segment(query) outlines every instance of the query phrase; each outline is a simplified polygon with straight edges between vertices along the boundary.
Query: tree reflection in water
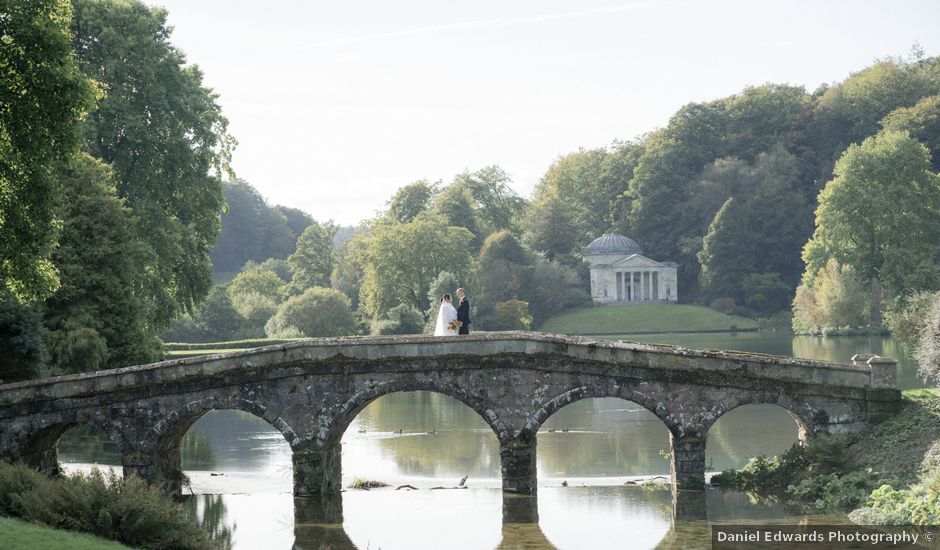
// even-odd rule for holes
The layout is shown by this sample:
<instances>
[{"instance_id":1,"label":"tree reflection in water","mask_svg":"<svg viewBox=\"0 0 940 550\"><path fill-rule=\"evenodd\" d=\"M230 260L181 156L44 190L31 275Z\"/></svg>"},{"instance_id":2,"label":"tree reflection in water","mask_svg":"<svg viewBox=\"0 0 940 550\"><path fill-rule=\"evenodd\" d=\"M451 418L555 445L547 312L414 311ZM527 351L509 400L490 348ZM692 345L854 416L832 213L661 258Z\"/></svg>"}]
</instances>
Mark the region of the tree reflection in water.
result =
<instances>
[{"instance_id":1,"label":"tree reflection in water","mask_svg":"<svg viewBox=\"0 0 940 550\"><path fill-rule=\"evenodd\" d=\"M223 495L197 495L183 498L184 509L189 517L197 523L209 536L215 547L221 550L230 550L233 546L233 535L237 525L233 522L229 525Z\"/></svg>"}]
</instances>

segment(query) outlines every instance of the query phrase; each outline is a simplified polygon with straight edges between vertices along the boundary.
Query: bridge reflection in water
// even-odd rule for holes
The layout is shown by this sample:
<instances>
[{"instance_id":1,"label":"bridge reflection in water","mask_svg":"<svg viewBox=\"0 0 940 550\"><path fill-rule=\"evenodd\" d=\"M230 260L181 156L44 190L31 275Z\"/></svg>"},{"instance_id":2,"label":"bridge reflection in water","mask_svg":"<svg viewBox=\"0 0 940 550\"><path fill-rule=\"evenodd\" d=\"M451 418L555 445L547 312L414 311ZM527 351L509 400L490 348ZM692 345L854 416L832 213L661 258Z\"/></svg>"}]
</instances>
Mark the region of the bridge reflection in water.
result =
<instances>
[{"instance_id":1,"label":"bridge reflection in water","mask_svg":"<svg viewBox=\"0 0 940 550\"><path fill-rule=\"evenodd\" d=\"M308 498L294 497L294 550L353 549L358 548L343 527L343 495L325 495L318 497ZM539 524L539 505L537 496L502 493L502 524L500 549L549 549L556 548L543 532ZM673 521L688 524L696 521L702 524L691 530L701 533L707 530L706 517L706 500L704 491L673 491ZM674 533L674 524L658 547L671 547L673 542L687 547L688 540L679 541ZM684 525L686 533L692 525Z\"/></svg>"}]
</instances>

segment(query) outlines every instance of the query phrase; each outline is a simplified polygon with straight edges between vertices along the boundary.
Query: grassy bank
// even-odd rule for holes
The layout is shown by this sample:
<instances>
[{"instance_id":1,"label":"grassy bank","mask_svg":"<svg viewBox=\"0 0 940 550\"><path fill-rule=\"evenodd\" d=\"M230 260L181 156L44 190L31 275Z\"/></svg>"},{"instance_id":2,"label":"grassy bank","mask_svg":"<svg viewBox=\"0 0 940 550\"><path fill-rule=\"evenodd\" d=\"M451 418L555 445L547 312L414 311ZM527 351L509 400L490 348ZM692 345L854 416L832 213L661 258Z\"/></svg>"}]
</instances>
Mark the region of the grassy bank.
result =
<instances>
[{"instance_id":1,"label":"grassy bank","mask_svg":"<svg viewBox=\"0 0 940 550\"><path fill-rule=\"evenodd\" d=\"M742 317L727 315L703 306L672 304L632 304L628 305L611 305L573 309L550 318L537 329L541 331L565 334L632 334L652 332L714 331L755 330L759 325L753 320Z\"/></svg>"},{"instance_id":2,"label":"grassy bank","mask_svg":"<svg viewBox=\"0 0 940 550\"><path fill-rule=\"evenodd\" d=\"M60 549L81 550L121 550L130 548L119 543L105 539L81 533L51 528L5 517L0 517L0 548L8 550L56 550Z\"/></svg>"},{"instance_id":3,"label":"grassy bank","mask_svg":"<svg viewBox=\"0 0 940 550\"><path fill-rule=\"evenodd\" d=\"M746 491L758 496L785 500L811 508L852 513L849 518L859 523L874 524L935 524L940 522L940 390L911 390L904 392L904 405L899 413L859 434L815 438L806 446L795 446L780 457L755 457L741 470L730 470L712 478L714 485Z\"/></svg>"}]
</instances>

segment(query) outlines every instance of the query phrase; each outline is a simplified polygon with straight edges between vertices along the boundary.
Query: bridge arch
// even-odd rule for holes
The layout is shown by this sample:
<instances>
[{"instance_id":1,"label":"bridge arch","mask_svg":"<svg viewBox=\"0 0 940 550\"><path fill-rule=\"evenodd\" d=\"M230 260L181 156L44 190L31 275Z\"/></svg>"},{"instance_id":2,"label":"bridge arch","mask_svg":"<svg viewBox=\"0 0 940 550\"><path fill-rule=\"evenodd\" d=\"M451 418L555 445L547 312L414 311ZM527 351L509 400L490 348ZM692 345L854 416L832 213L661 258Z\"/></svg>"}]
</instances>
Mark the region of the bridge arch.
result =
<instances>
[{"instance_id":1,"label":"bridge arch","mask_svg":"<svg viewBox=\"0 0 940 550\"><path fill-rule=\"evenodd\" d=\"M681 428L679 421L660 401L648 393L635 391L631 388L619 385L614 387L606 385L580 386L564 392L547 402L530 416L519 437L525 440L533 440L544 422L557 411L568 405L584 399L595 398L617 398L629 401L642 407L660 419L671 434L676 435Z\"/></svg>"},{"instance_id":2,"label":"bridge arch","mask_svg":"<svg viewBox=\"0 0 940 550\"><path fill-rule=\"evenodd\" d=\"M799 403L783 393L766 392L756 393L748 392L731 396L725 399L720 406L713 408L711 412L702 422L702 433L706 438L710 429L721 417L742 406L767 404L775 405L786 411L796 424L798 428L799 439L804 442L808 436L816 432L818 424L817 415L807 403Z\"/></svg>"},{"instance_id":3,"label":"bridge arch","mask_svg":"<svg viewBox=\"0 0 940 550\"><path fill-rule=\"evenodd\" d=\"M58 414L51 421L47 418L34 430L23 437L20 458L30 466L48 474L58 475L62 470L58 460L57 444L62 435L71 428L82 425L90 427L107 435L109 439L117 445L123 455L131 451L131 446L126 436L120 426L87 410L70 410Z\"/></svg>"},{"instance_id":4,"label":"bridge arch","mask_svg":"<svg viewBox=\"0 0 940 550\"><path fill-rule=\"evenodd\" d=\"M301 440L287 421L259 402L239 397L228 397L210 396L187 404L171 411L153 425L141 446L152 455L152 473L161 481L168 492L177 493L182 489L182 475L180 445L184 436L197 420L210 411L223 410L239 410L251 414L264 420L283 436L293 451L301 444Z\"/></svg>"},{"instance_id":5,"label":"bridge arch","mask_svg":"<svg viewBox=\"0 0 940 550\"><path fill-rule=\"evenodd\" d=\"M416 391L426 391L440 394L457 400L476 412L492 430L501 443L511 438L511 432L493 410L483 400L458 386L430 378L403 378L370 386L355 393L334 412L329 415L326 439L320 443L326 445L338 444L346 430L359 413L373 401L389 394Z\"/></svg>"}]
</instances>

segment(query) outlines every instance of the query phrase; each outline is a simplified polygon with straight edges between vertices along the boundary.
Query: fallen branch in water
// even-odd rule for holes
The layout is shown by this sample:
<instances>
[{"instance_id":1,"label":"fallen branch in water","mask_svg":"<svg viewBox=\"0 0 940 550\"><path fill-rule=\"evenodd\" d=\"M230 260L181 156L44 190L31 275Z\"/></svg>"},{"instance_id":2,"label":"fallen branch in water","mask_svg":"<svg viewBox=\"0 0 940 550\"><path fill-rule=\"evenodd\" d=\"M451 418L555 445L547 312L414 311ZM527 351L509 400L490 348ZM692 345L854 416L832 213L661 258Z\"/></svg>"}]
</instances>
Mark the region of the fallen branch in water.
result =
<instances>
[{"instance_id":1,"label":"fallen branch in water","mask_svg":"<svg viewBox=\"0 0 940 550\"><path fill-rule=\"evenodd\" d=\"M396 488L396 490L400 490L404 488L410 489L413 490L418 490L417 488L409 484L404 484L406 485L402 485Z\"/></svg>"}]
</instances>

